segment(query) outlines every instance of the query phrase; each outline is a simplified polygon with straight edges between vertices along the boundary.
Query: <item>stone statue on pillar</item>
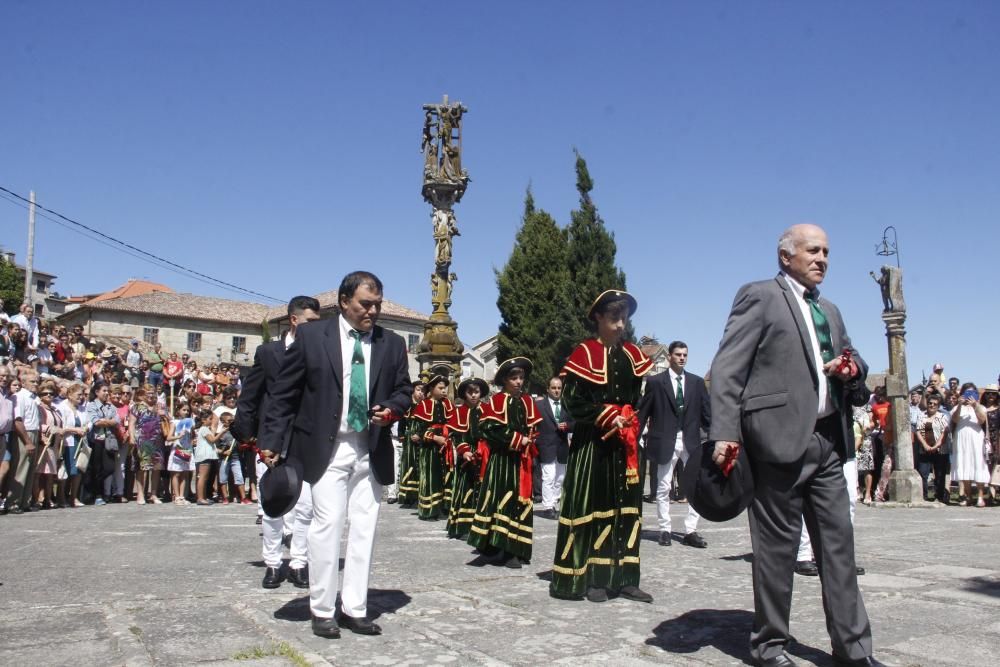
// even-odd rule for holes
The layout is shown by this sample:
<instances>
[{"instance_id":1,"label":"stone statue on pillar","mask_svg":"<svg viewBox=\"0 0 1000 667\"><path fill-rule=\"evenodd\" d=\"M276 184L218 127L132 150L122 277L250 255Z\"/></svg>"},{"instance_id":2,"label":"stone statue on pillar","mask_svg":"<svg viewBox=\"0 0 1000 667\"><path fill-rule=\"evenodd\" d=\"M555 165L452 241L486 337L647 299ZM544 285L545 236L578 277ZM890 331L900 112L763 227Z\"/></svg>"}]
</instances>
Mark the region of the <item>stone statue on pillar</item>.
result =
<instances>
[{"instance_id":1,"label":"stone statue on pillar","mask_svg":"<svg viewBox=\"0 0 1000 667\"><path fill-rule=\"evenodd\" d=\"M469 180L468 173L462 168L462 121L468 109L460 103L451 103L445 95L441 103L423 105L425 113L421 148L424 158L422 195L432 207L432 235L434 242L434 271L430 278L432 314L425 326L424 335L418 347L417 357L423 369L451 369L452 378L460 377L463 346L457 335L457 324L448 312L452 302L452 290L458 276L451 270L454 247L453 238L460 235L454 209L466 190Z\"/></svg>"},{"instance_id":2,"label":"stone statue on pillar","mask_svg":"<svg viewBox=\"0 0 1000 667\"><path fill-rule=\"evenodd\" d=\"M889 370L885 383L887 397L891 405L890 416L894 438L892 444L894 469L890 477L888 491L890 500L908 504L924 503L921 478L914 468L913 448L910 426L908 397L909 391L905 347L905 329L906 309L902 289L902 268L887 265L882 267L880 276L871 275L880 287L883 304L882 320L885 324L889 355Z\"/></svg>"}]
</instances>

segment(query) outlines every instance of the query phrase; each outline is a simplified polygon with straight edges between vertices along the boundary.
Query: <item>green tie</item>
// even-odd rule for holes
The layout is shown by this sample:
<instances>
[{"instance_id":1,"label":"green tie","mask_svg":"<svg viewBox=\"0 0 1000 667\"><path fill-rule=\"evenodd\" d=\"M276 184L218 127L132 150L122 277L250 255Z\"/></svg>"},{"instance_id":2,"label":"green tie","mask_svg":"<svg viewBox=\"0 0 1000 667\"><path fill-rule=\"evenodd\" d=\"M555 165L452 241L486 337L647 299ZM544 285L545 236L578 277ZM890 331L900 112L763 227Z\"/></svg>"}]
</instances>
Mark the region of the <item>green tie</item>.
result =
<instances>
[{"instance_id":1,"label":"green tie","mask_svg":"<svg viewBox=\"0 0 1000 667\"><path fill-rule=\"evenodd\" d=\"M348 425L354 432L362 432L367 428L368 420L367 414L368 408L367 385L365 374L365 363L361 340L363 333L352 329L349 334L354 340L354 346L351 363L351 373L348 416Z\"/></svg>"},{"instance_id":2,"label":"green tie","mask_svg":"<svg viewBox=\"0 0 1000 667\"><path fill-rule=\"evenodd\" d=\"M560 422L561 412L561 407L559 401L554 401L554 419L557 423Z\"/></svg>"},{"instance_id":3,"label":"green tie","mask_svg":"<svg viewBox=\"0 0 1000 667\"><path fill-rule=\"evenodd\" d=\"M822 359L825 364L833 360L834 356L831 333L828 320L825 314L817 302L817 293L813 290L806 290L804 296L810 307L813 322L820 349Z\"/></svg>"},{"instance_id":4,"label":"green tie","mask_svg":"<svg viewBox=\"0 0 1000 667\"><path fill-rule=\"evenodd\" d=\"M684 404L683 383L682 376L678 375L676 379L677 385L675 395L676 400L679 412L683 413L684 408Z\"/></svg>"},{"instance_id":5,"label":"green tie","mask_svg":"<svg viewBox=\"0 0 1000 667\"><path fill-rule=\"evenodd\" d=\"M824 364L833 360L835 356L832 343L832 337L827 317L817 302L818 296L815 290L805 290L804 297L809 304L816 335L819 345L822 359ZM834 407L840 409L840 399L830 380L826 378L828 394ZM819 373L822 377L822 369L818 369Z\"/></svg>"}]
</instances>

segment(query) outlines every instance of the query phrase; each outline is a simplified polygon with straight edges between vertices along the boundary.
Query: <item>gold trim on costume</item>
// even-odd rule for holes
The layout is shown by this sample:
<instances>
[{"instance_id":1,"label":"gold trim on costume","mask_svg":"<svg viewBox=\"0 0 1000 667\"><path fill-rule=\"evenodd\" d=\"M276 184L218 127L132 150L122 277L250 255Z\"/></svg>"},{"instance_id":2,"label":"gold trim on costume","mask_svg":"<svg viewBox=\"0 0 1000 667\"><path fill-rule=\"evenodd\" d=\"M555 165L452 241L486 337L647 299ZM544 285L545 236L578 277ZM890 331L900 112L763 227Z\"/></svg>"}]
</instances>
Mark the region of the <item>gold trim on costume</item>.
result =
<instances>
[{"instance_id":1,"label":"gold trim on costume","mask_svg":"<svg viewBox=\"0 0 1000 667\"><path fill-rule=\"evenodd\" d=\"M574 541L575 535L571 533L568 539L565 547L559 560L565 560L567 557Z\"/></svg>"},{"instance_id":2,"label":"gold trim on costume","mask_svg":"<svg viewBox=\"0 0 1000 667\"><path fill-rule=\"evenodd\" d=\"M640 529L641 523L641 519L637 519L635 523L629 539L626 547L630 549L634 547Z\"/></svg>"},{"instance_id":3,"label":"gold trim on costume","mask_svg":"<svg viewBox=\"0 0 1000 667\"><path fill-rule=\"evenodd\" d=\"M610 533L613 525L606 525L599 536L595 542L594 547L595 550L599 550Z\"/></svg>"},{"instance_id":4,"label":"gold trim on costume","mask_svg":"<svg viewBox=\"0 0 1000 667\"><path fill-rule=\"evenodd\" d=\"M593 557L587 559L586 563L580 568L568 568L557 565L553 565L553 572L560 574L574 576L585 575L590 565L597 565L616 566L615 560L610 558L601 558ZM639 564L639 558L630 556L619 559L617 563L618 566L629 564Z\"/></svg>"},{"instance_id":5,"label":"gold trim on costume","mask_svg":"<svg viewBox=\"0 0 1000 667\"><path fill-rule=\"evenodd\" d=\"M513 494L513 490L509 490L505 495L499 504L497 509L503 509L506 503L509 501Z\"/></svg>"},{"instance_id":6,"label":"gold trim on costume","mask_svg":"<svg viewBox=\"0 0 1000 667\"><path fill-rule=\"evenodd\" d=\"M571 519L561 516L559 518L559 524L573 527L589 523L596 519L605 519L614 517L617 514L625 515L632 514L640 514L637 507L626 506L619 509L615 509L604 511L597 511L577 518Z\"/></svg>"}]
</instances>

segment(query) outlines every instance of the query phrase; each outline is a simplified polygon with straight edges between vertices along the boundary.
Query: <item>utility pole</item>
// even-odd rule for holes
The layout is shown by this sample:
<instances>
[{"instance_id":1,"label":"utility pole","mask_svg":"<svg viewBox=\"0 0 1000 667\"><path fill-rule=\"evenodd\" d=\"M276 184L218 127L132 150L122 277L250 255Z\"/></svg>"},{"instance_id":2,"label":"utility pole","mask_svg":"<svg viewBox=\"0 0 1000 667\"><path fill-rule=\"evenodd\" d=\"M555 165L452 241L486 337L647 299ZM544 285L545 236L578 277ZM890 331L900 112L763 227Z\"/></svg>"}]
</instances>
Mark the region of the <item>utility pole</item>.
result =
<instances>
[{"instance_id":1,"label":"utility pole","mask_svg":"<svg viewBox=\"0 0 1000 667\"><path fill-rule=\"evenodd\" d=\"M29 194L29 225L28 232L27 253L25 267L25 280L24 301L34 306L32 298L33 274L34 238L35 230L35 193L32 189Z\"/></svg>"}]
</instances>

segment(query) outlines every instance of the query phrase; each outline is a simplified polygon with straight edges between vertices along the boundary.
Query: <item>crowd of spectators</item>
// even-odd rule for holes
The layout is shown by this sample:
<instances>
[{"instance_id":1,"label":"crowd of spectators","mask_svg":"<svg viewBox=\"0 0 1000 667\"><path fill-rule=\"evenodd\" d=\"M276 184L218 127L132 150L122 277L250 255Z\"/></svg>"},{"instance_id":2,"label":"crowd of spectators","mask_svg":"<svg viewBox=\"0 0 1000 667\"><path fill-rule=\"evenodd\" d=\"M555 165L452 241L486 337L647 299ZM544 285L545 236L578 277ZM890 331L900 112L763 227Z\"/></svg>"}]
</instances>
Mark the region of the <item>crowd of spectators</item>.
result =
<instances>
[{"instance_id":1,"label":"crowd of spectators","mask_svg":"<svg viewBox=\"0 0 1000 667\"><path fill-rule=\"evenodd\" d=\"M936 364L928 381L911 388L909 396L909 417L914 464L922 479L924 499L948 504L983 507L1000 504L1000 385L990 384L980 387L970 382L962 383L958 377L945 377L943 364ZM868 406L854 410L859 482L859 496L865 504L887 500L887 487L893 467L891 444L895 442L885 386L876 387Z\"/></svg>"},{"instance_id":2,"label":"crowd of spectators","mask_svg":"<svg viewBox=\"0 0 1000 667\"><path fill-rule=\"evenodd\" d=\"M81 327L51 326L35 317L27 304L14 317L0 316L0 515L117 502L196 504L252 502L256 495L254 453L229 433L241 384L239 367L214 364L201 367L186 354L164 353L158 343L143 354L139 340L131 340L127 350L87 337Z\"/></svg>"}]
</instances>

